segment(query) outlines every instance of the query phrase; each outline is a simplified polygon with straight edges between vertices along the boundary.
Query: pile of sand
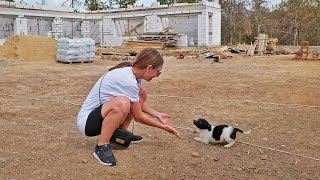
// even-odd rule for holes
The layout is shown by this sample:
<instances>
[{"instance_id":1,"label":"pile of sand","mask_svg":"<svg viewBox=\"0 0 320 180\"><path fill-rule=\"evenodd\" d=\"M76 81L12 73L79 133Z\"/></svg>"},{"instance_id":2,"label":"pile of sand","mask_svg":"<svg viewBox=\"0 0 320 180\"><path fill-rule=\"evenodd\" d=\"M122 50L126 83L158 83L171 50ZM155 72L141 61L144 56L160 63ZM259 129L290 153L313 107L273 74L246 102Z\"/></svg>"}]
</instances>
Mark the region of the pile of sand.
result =
<instances>
[{"instance_id":1,"label":"pile of sand","mask_svg":"<svg viewBox=\"0 0 320 180\"><path fill-rule=\"evenodd\" d=\"M41 36L21 35L17 35L7 39L3 45L4 46L0 46L0 58L7 61L14 60L40 61L55 61L56 57L57 43L55 39L47 37Z\"/></svg>"}]
</instances>

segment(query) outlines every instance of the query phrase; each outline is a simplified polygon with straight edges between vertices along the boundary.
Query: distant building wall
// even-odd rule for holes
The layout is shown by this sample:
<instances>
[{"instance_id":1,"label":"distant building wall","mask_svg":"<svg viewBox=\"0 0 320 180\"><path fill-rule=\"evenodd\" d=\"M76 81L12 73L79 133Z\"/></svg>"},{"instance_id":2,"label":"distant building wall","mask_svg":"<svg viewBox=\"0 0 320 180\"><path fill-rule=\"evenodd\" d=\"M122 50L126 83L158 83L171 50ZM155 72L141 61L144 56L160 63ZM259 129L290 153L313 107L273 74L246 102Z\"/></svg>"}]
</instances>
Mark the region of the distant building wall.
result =
<instances>
[{"instance_id":1,"label":"distant building wall","mask_svg":"<svg viewBox=\"0 0 320 180\"><path fill-rule=\"evenodd\" d=\"M196 46L198 43L198 16L196 15L187 15L185 16L175 16L169 17L168 24L169 28L175 33L184 34L188 36L189 38L191 37L195 43Z\"/></svg>"},{"instance_id":2,"label":"distant building wall","mask_svg":"<svg viewBox=\"0 0 320 180\"><path fill-rule=\"evenodd\" d=\"M81 21L69 20L63 20L62 24L63 26L63 35L64 37L75 38L81 38Z\"/></svg>"},{"instance_id":3,"label":"distant building wall","mask_svg":"<svg viewBox=\"0 0 320 180\"><path fill-rule=\"evenodd\" d=\"M219 45L221 42L221 11L220 6L217 0L210 2L204 0L200 3L192 4L175 4L169 7L165 5L160 6L158 3L152 3L153 7L135 7L128 9L114 9L106 11L102 11L83 13L76 13L67 8L57 11L51 7L35 5L31 7L24 5L16 4L17 8L11 8L0 7L0 39L7 38L16 34L41 35L57 38L62 36L75 38L86 37L90 37L95 40L95 43L104 46L121 46L124 40L135 39L144 33L155 33L167 30L177 34L185 40L187 36L190 45L204 46L209 45Z\"/></svg>"},{"instance_id":4,"label":"distant building wall","mask_svg":"<svg viewBox=\"0 0 320 180\"><path fill-rule=\"evenodd\" d=\"M95 44L100 45L101 38L100 33L99 21L92 21L94 22L89 22L90 28L90 32L88 33L90 33L89 37L93 39L95 42Z\"/></svg>"},{"instance_id":5,"label":"distant building wall","mask_svg":"<svg viewBox=\"0 0 320 180\"><path fill-rule=\"evenodd\" d=\"M5 39L13 35L14 35L14 18L4 18L6 17L2 18L0 16L0 39Z\"/></svg>"},{"instance_id":6,"label":"distant building wall","mask_svg":"<svg viewBox=\"0 0 320 180\"><path fill-rule=\"evenodd\" d=\"M34 18L30 19L27 19L27 28L28 30L27 34L30 35L36 35L47 36L48 32L52 30L52 21L54 20L50 20L38 18Z\"/></svg>"}]
</instances>

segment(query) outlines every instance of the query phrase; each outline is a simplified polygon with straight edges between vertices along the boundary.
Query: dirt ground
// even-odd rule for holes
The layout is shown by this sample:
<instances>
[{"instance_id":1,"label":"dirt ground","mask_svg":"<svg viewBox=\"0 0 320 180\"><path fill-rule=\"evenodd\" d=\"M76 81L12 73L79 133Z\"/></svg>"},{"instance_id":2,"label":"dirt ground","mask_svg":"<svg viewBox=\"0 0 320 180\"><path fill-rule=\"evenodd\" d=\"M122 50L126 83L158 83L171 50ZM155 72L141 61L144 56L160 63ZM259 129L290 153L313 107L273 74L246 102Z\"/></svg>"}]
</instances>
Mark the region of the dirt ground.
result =
<instances>
[{"instance_id":1,"label":"dirt ground","mask_svg":"<svg viewBox=\"0 0 320 180\"><path fill-rule=\"evenodd\" d=\"M134 133L142 135L144 139L143 143L130 145L127 150L115 149L114 153L118 161L115 167L104 167L93 158L92 154L97 138L89 138L81 135L76 125L76 116L86 96L97 79L110 67L120 62L99 60L92 63L72 64L63 64L51 62L16 61L8 62L0 61L0 179L202 179L320 179L320 122L320 61L294 61L288 56L273 56L271 57L236 57L224 60L220 63L213 63L209 60L167 58L161 76L148 83L144 81L144 86L148 93L148 104L154 108L171 115L173 124L185 128L195 128L191 121L196 117L206 118L213 124L227 124L234 125L246 131L251 129L251 135L238 134L237 140L248 143L306 156L317 159L301 157L237 142L231 149L225 149L219 145L205 145L192 140L198 134L185 129L179 129L183 139L179 139L162 130L135 123Z\"/></svg>"}]
</instances>

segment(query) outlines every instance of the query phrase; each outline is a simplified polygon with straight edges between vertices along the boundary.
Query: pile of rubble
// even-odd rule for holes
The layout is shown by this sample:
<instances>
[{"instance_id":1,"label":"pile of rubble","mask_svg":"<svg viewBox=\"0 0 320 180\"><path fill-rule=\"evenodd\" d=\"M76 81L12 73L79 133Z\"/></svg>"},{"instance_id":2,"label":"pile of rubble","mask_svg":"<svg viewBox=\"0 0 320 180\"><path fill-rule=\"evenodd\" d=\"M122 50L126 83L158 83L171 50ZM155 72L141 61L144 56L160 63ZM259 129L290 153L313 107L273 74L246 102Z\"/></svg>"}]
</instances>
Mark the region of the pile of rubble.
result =
<instances>
[{"instance_id":1,"label":"pile of rubble","mask_svg":"<svg viewBox=\"0 0 320 180\"><path fill-rule=\"evenodd\" d=\"M154 33L156 34L149 34L141 35L140 41L128 41L124 43L124 47L118 48L99 48L96 54L101 56L102 59L122 60L126 60L133 59L136 54L142 49L148 47L152 47L158 50L164 56L171 56L175 57L179 59L190 58L201 58L199 59L208 58L213 59L216 63L223 59L232 57L233 53L250 56L268 54L274 54L278 55L283 54L293 54L297 53L288 49L281 49L277 48L276 44L278 40L275 38L268 38L268 36L264 34L259 34L255 42L249 45L247 44L240 44L225 46L208 46L197 49L193 48L183 49L171 48L175 47L176 41L173 34L163 33L165 34ZM167 44L171 44L172 46L170 49Z\"/></svg>"}]
</instances>

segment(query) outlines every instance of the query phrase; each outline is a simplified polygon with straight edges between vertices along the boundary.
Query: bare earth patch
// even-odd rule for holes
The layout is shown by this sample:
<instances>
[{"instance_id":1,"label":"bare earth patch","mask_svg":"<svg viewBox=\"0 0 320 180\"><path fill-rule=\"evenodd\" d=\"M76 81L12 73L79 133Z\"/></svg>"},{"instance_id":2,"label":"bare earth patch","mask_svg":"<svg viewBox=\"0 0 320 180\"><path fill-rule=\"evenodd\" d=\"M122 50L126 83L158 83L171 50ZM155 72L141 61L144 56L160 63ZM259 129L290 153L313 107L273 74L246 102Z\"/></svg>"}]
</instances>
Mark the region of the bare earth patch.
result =
<instances>
[{"instance_id":1,"label":"bare earth patch","mask_svg":"<svg viewBox=\"0 0 320 180\"><path fill-rule=\"evenodd\" d=\"M86 96L97 79L110 67L120 62L115 62L99 60L93 63L83 64L62 64L51 62L16 61L3 63L0 67L0 179L199 179L320 179L320 161L304 158L247 145L238 142L230 149L225 149L219 145L204 145L193 140L195 133L180 128L182 139L178 139L162 130L135 123L134 132L143 136L145 140L139 144L134 144L125 150L114 150L119 165L112 167L101 166L92 156L96 138L88 138L80 134L76 125L76 116ZM274 56L272 57L235 57L219 63L212 63L208 60L166 58L165 66L160 77L148 83L144 81L144 86L149 95L148 102L153 108L171 115L175 126L193 129L192 119L196 117L204 117L214 124L221 124L225 123L237 126L244 130L252 130L250 135L238 134L237 140L320 159L320 122L320 61L294 61L287 56Z\"/></svg>"}]
</instances>

